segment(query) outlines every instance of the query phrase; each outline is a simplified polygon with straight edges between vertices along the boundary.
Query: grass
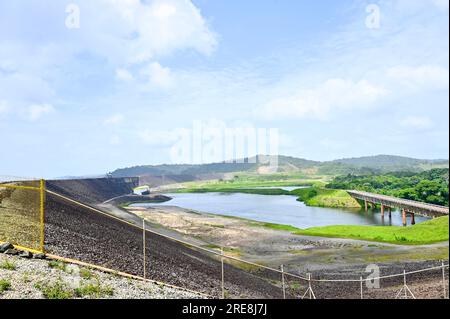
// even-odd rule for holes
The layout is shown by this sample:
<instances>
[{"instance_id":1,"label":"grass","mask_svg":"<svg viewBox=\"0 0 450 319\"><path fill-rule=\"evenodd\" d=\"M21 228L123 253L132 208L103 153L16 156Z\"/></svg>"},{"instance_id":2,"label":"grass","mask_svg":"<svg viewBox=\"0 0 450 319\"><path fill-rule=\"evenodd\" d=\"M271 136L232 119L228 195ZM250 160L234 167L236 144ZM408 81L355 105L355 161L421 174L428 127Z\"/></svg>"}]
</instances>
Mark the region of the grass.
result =
<instances>
[{"instance_id":1,"label":"grass","mask_svg":"<svg viewBox=\"0 0 450 319\"><path fill-rule=\"evenodd\" d=\"M114 292L113 288L106 286L105 287L101 285L97 277L95 283L86 283L75 289L75 295L78 297L84 297L97 298L102 298L106 296L112 296Z\"/></svg>"},{"instance_id":2,"label":"grass","mask_svg":"<svg viewBox=\"0 0 450 319\"><path fill-rule=\"evenodd\" d=\"M84 268L81 268L79 272L80 277L84 279L90 280L93 276L92 272L88 269Z\"/></svg>"},{"instance_id":3,"label":"grass","mask_svg":"<svg viewBox=\"0 0 450 319\"><path fill-rule=\"evenodd\" d=\"M52 260L47 264L51 268L60 270L66 272L67 268L67 267L66 263L60 261Z\"/></svg>"},{"instance_id":4,"label":"grass","mask_svg":"<svg viewBox=\"0 0 450 319\"><path fill-rule=\"evenodd\" d=\"M295 234L302 235L329 237L346 238L379 242L409 245L421 245L447 241L449 240L449 217L445 216L407 227L397 226L335 226L315 227L303 230L294 231Z\"/></svg>"},{"instance_id":5,"label":"grass","mask_svg":"<svg viewBox=\"0 0 450 319\"><path fill-rule=\"evenodd\" d=\"M5 260L0 264L0 268L2 269L9 270L13 271L16 270L17 267L15 263L11 261L7 260Z\"/></svg>"},{"instance_id":6,"label":"grass","mask_svg":"<svg viewBox=\"0 0 450 319\"><path fill-rule=\"evenodd\" d=\"M298 200L303 202L309 206L321 207L340 208L361 208L361 205L344 190L339 190L329 189L318 187L311 187L290 191L291 195L295 195L298 196Z\"/></svg>"},{"instance_id":7,"label":"grass","mask_svg":"<svg viewBox=\"0 0 450 319\"><path fill-rule=\"evenodd\" d=\"M74 294L72 289L70 289L60 280L59 280L54 283L50 284L36 284L36 286L35 287L41 291L45 298L50 299L69 299L73 298Z\"/></svg>"},{"instance_id":8,"label":"grass","mask_svg":"<svg viewBox=\"0 0 450 319\"><path fill-rule=\"evenodd\" d=\"M11 284L9 280L4 279L0 279L0 293L2 293L6 291L11 289Z\"/></svg>"}]
</instances>

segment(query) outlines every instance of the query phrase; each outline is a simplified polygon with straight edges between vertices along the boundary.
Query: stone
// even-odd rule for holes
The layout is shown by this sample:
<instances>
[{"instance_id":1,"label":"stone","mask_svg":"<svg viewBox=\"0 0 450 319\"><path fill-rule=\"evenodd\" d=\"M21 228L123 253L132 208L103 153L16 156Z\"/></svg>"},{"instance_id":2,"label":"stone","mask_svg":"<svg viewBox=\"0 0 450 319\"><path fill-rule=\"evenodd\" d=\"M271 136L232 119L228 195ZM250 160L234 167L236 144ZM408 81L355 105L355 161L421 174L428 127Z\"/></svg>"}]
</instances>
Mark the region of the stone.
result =
<instances>
[{"instance_id":1,"label":"stone","mask_svg":"<svg viewBox=\"0 0 450 319\"><path fill-rule=\"evenodd\" d=\"M11 248L13 249L7 249L4 253L8 255L18 255L19 253L19 251L15 249Z\"/></svg>"},{"instance_id":2,"label":"stone","mask_svg":"<svg viewBox=\"0 0 450 319\"><path fill-rule=\"evenodd\" d=\"M31 252L27 251L23 251L19 253L19 257L28 258L28 259L33 257L33 254Z\"/></svg>"},{"instance_id":3,"label":"stone","mask_svg":"<svg viewBox=\"0 0 450 319\"><path fill-rule=\"evenodd\" d=\"M9 249L13 249L15 247L12 244L7 242L8 243L4 243L0 245L0 253L4 253L5 252Z\"/></svg>"},{"instance_id":4,"label":"stone","mask_svg":"<svg viewBox=\"0 0 450 319\"><path fill-rule=\"evenodd\" d=\"M37 253L39 254L34 254L33 257L35 259L46 259L46 255L41 253Z\"/></svg>"}]
</instances>

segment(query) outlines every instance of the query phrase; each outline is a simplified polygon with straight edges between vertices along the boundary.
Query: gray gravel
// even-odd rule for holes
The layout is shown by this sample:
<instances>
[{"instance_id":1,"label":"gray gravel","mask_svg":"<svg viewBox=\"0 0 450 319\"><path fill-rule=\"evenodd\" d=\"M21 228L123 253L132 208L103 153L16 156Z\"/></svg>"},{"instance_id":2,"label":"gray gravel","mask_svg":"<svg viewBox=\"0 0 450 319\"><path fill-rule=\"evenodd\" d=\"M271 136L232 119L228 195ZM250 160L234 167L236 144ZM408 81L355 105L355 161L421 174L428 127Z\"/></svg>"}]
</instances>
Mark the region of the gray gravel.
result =
<instances>
[{"instance_id":1,"label":"gray gravel","mask_svg":"<svg viewBox=\"0 0 450 319\"><path fill-rule=\"evenodd\" d=\"M40 288L57 283L62 283L65 290L74 293L75 289L91 284L95 286L98 285L105 291L110 292L95 296L90 295L78 296L74 295L74 298L87 298L140 299L182 299L203 298L201 295L170 287L150 282L144 282L98 271L89 269L90 278L83 278L80 274L80 267L76 265L59 263L66 269L53 268L49 266L50 261L46 260L25 259L19 257L0 254L0 280L4 280L11 283L11 288L0 294L0 299L41 299L45 297ZM15 269L4 269L5 261L15 266ZM86 272L86 268L82 268L81 273Z\"/></svg>"}]
</instances>

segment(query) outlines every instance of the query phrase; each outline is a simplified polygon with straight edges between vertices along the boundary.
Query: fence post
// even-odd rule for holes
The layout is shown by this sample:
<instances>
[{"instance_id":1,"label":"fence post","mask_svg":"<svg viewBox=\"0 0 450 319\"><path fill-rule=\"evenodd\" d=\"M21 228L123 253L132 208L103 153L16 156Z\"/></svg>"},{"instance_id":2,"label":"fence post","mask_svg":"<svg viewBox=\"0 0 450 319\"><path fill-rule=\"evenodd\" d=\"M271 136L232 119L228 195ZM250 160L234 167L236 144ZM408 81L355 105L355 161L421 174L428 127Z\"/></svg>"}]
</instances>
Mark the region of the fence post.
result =
<instances>
[{"instance_id":1,"label":"fence post","mask_svg":"<svg viewBox=\"0 0 450 319\"><path fill-rule=\"evenodd\" d=\"M222 295L222 299L225 299L225 295L224 280L224 251L222 246L221 249L221 285Z\"/></svg>"},{"instance_id":2,"label":"fence post","mask_svg":"<svg viewBox=\"0 0 450 319\"><path fill-rule=\"evenodd\" d=\"M361 275L360 280L360 295L361 299L364 299L363 294L363 278Z\"/></svg>"},{"instance_id":3,"label":"fence post","mask_svg":"<svg viewBox=\"0 0 450 319\"><path fill-rule=\"evenodd\" d=\"M146 230L145 224L145 220L143 217L142 221L143 233L143 278L146 279L146 233L145 228Z\"/></svg>"},{"instance_id":4,"label":"fence post","mask_svg":"<svg viewBox=\"0 0 450 319\"><path fill-rule=\"evenodd\" d=\"M45 233L45 222L44 218L45 210L45 183L44 179L41 179L40 182L40 250L44 253L45 253L45 249L44 245L45 243L44 239Z\"/></svg>"},{"instance_id":5,"label":"fence post","mask_svg":"<svg viewBox=\"0 0 450 319\"><path fill-rule=\"evenodd\" d=\"M281 265L281 269L282 281L283 299L286 299L285 282L284 273L284 269L283 265Z\"/></svg>"},{"instance_id":6,"label":"fence post","mask_svg":"<svg viewBox=\"0 0 450 319\"><path fill-rule=\"evenodd\" d=\"M445 273L445 269L444 262L442 259L441 263L442 267L442 279L443 289L444 299L446 299L446 288Z\"/></svg>"}]
</instances>

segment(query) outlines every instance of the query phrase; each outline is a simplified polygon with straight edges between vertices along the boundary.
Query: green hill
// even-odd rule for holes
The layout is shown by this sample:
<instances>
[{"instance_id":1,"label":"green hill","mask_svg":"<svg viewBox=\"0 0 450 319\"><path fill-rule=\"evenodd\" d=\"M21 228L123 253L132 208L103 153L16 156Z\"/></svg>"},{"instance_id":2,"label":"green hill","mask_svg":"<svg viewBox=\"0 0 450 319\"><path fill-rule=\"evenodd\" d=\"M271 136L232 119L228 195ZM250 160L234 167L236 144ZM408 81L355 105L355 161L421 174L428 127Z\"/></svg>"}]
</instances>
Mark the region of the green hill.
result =
<instances>
[{"instance_id":1,"label":"green hill","mask_svg":"<svg viewBox=\"0 0 450 319\"><path fill-rule=\"evenodd\" d=\"M340 159L331 161L322 162L287 156L278 156L278 169L276 173L301 173L307 175L326 175L365 174L382 173L398 171L419 172L435 168L449 168L449 160L424 160L398 156L386 155L369 156L365 157ZM264 168L268 166L267 156L260 156L250 158L246 158L238 162L230 163L228 162L192 165L193 164L155 165L144 165L118 169L109 174L114 177L141 176L183 175L188 176L193 179L201 175L234 173L241 172L251 173L262 172Z\"/></svg>"}]
</instances>

